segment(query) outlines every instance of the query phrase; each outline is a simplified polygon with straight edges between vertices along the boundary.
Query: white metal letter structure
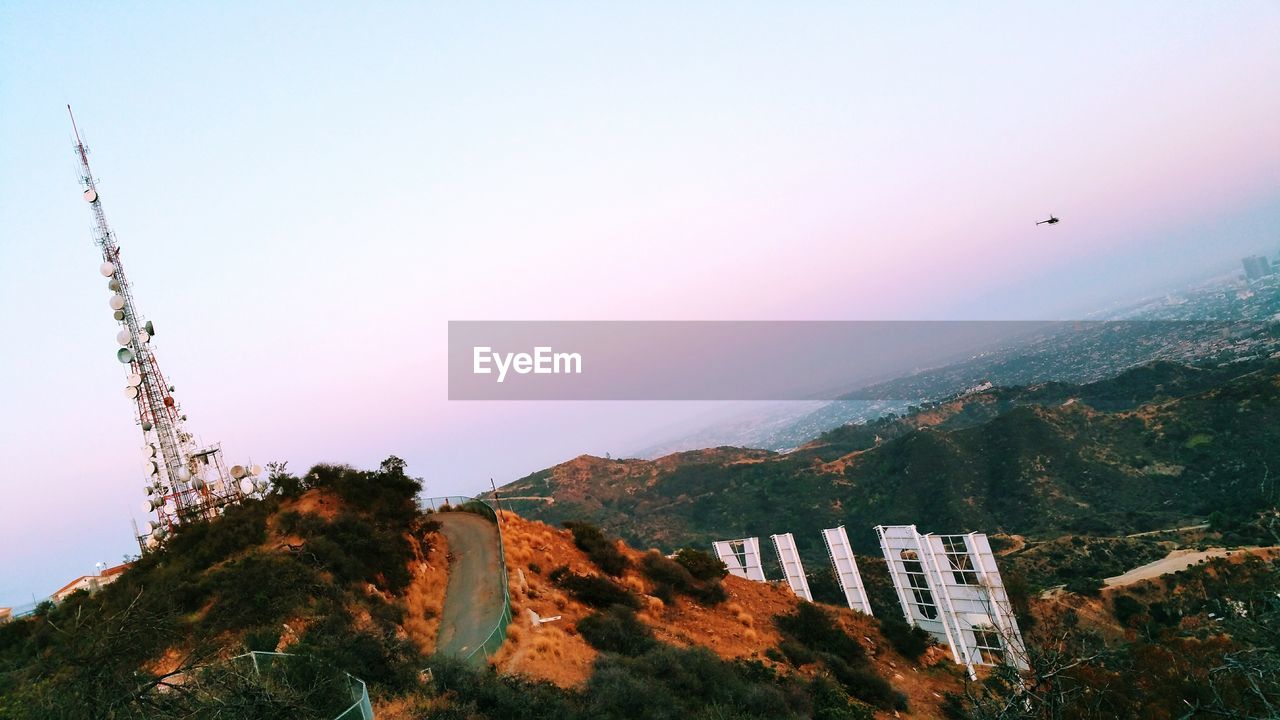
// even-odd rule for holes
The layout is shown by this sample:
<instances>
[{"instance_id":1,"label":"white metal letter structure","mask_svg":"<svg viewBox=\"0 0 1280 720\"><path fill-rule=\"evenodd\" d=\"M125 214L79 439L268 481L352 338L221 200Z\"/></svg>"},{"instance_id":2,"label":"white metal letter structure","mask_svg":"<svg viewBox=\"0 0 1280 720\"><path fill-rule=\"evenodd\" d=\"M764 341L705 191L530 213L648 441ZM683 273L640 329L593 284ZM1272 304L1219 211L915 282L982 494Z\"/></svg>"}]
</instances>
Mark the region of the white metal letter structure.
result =
<instances>
[{"instance_id":1,"label":"white metal letter structure","mask_svg":"<svg viewBox=\"0 0 1280 720\"><path fill-rule=\"evenodd\" d=\"M922 535L912 526L880 526L876 528L891 578L907 621L922 628L951 648L955 662L966 665L972 677L974 665L1009 664L1020 669L1028 668L1026 650L986 536L977 532L964 535Z\"/></svg>"},{"instance_id":2,"label":"white metal letter structure","mask_svg":"<svg viewBox=\"0 0 1280 720\"><path fill-rule=\"evenodd\" d=\"M861 576L844 525L839 527L823 530L823 535L838 583L846 598L846 602L850 608L868 615L873 615Z\"/></svg>"},{"instance_id":3,"label":"white metal letter structure","mask_svg":"<svg viewBox=\"0 0 1280 720\"><path fill-rule=\"evenodd\" d=\"M730 574L746 579L761 582L766 580L763 570L758 537L751 537L737 540L715 541L713 545L716 555L726 566Z\"/></svg>"},{"instance_id":4,"label":"white metal letter structure","mask_svg":"<svg viewBox=\"0 0 1280 720\"><path fill-rule=\"evenodd\" d=\"M787 583L795 594L807 601L812 602L813 598L809 587L793 536L790 532L784 534L771 536Z\"/></svg>"}]
</instances>

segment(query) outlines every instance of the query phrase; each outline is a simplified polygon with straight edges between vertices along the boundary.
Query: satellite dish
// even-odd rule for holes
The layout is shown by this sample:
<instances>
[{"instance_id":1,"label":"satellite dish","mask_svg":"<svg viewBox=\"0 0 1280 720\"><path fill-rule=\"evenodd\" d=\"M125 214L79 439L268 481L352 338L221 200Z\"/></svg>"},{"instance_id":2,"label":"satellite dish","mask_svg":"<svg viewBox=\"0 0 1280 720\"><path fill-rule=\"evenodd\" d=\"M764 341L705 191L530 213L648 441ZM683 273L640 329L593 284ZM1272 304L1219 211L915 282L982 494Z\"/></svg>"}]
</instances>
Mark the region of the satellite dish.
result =
<instances>
[{"instance_id":1,"label":"satellite dish","mask_svg":"<svg viewBox=\"0 0 1280 720\"><path fill-rule=\"evenodd\" d=\"M154 446L148 444L143 450L145 460L149 460L155 456L156 450Z\"/></svg>"},{"instance_id":2,"label":"satellite dish","mask_svg":"<svg viewBox=\"0 0 1280 720\"><path fill-rule=\"evenodd\" d=\"M138 388L134 386L126 386L124 389L125 396L129 399L136 399L138 395Z\"/></svg>"},{"instance_id":3,"label":"satellite dish","mask_svg":"<svg viewBox=\"0 0 1280 720\"><path fill-rule=\"evenodd\" d=\"M254 483L250 479L246 478L239 481L239 488L242 494L248 495L253 493L255 489Z\"/></svg>"},{"instance_id":4,"label":"satellite dish","mask_svg":"<svg viewBox=\"0 0 1280 720\"><path fill-rule=\"evenodd\" d=\"M143 513L148 513L154 509L151 500L145 500L140 503L139 507Z\"/></svg>"},{"instance_id":5,"label":"satellite dish","mask_svg":"<svg viewBox=\"0 0 1280 720\"><path fill-rule=\"evenodd\" d=\"M109 300L109 307L113 310L122 310L125 304L125 300L123 296L119 294L113 294Z\"/></svg>"},{"instance_id":6,"label":"satellite dish","mask_svg":"<svg viewBox=\"0 0 1280 720\"><path fill-rule=\"evenodd\" d=\"M115 265L110 262L105 262L100 265L100 273L105 277L111 277L114 273L116 269Z\"/></svg>"},{"instance_id":7,"label":"satellite dish","mask_svg":"<svg viewBox=\"0 0 1280 720\"><path fill-rule=\"evenodd\" d=\"M124 320L125 315L123 310L117 310L113 312L113 318L118 321Z\"/></svg>"},{"instance_id":8,"label":"satellite dish","mask_svg":"<svg viewBox=\"0 0 1280 720\"><path fill-rule=\"evenodd\" d=\"M233 465L230 469L230 473L233 478L238 480L246 476L246 470L243 466L239 465Z\"/></svg>"},{"instance_id":9,"label":"satellite dish","mask_svg":"<svg viewBox=\"0 0 1280 720\"><path fill-rule=\"evenodd\" d=\"M152 429L152 425L149 421L144 421L140 424L145 433Z\"/></svg>"},{"instance_id":10,"label":"satellite dish","mask_svg":"<svg viewBox=\"0 0 1280 720\"><path fill-rule=\"evenodd\" d=\"M109 280L108 287L112 292L119 292L121 288L118 280L113 277Z\"/></svg>"},{"instance_id":11,"label":"satellite dish","mask_svg":"<svg viewBox=\"0 0 1280 720\"><path fill-rule=\"evenodd\" d=\"M123 329L118 332L116 338L118 343L122 346L128 346L133 338L128 329Z\"/></svg>"},{"instance_id":12,"label":"satellite dish","mask_svg":"<svg viewBox=\"0 0 1280 720\"><path fill-rule=\"evenodd\" d=\"M117 359L122 363L127 364L132 362L134 358L133 352L128 348L120 348L117 353Z\"/></svg>"},{"instance_id":13,"label":"satellite dish","mask_svg":"<svg viewBox=\"0 0 1280 720\"><path fill-rule=\"evenodd\" d=\"M250 474L256 476L260 475L262 472L262 466L254 464L250 468Z\"/></svg>"},{"instance_id":14,"label":"satellite dish","mask_svg":"<svg viewBox=\"0 0 1280 720\"><path fill-rule=\"evenodd\" d=\"M158 473L158 467L154 460L150 459L144 460L144 470L150 474L154 475Z\"/></svg>"},{"instance_id":15,"label":"satellite dish","mask_svg":"<svg viewBox=\"0 0 1280 720\"><path fill-rule=\"evenodd\" d=\"M154 549L158 546L159 542L157 538L153 536L147 539L146 543L147 549Z\"/></svg>"},{"instance_id":16,"label":"satellite dish","mask_svg":"<svg viewBox=\"0 0 1280 720\"><path fill-rule=\"evenodd\" d=\"M83 196L86 202L92 203L98 200L98 195L95 189L90 188L84 191Z\"/></svg>"},{"instance_id":17,"label":"satellite dish","mask_svg":"<svg viewBox=\"0 0 1280 720\"><path fill-rule=\"evenodd\" d=\"M185 466L179 468L178 473L179 479L184 481L189 480L192 476L191 471Z\"/></svg>"},{"instance_id":18,"label":"satellite dish","mask_svg":"<svg viewBox=\"0 0 1280 720\"><path fill-rule=\"evenodd\" d=\"M134 387L138 387L141 385L142 379L141 375L137 373L132 373L128 376L127 383L128 385Z\"/></svg>"},{"instance_id":19,"label":"satellite dish","mask_svg":"<svg viewBox=\"0 0 1280 720\"><path fill-rule=\"evenodd\" d=\"M147 321L144 325L144 329L150 336L154 336L155 334L153 323L151 321Z\"/></svg>"},{"instance_id":20,"label":"satellite dish","mask_svg":"<svg viewBox=\"0 0 1280 720\"><path fill-rule=\"evenodd\" d=\"M141 343L145 343L149 342L150 338L149 334L144 330L140 330L138 334L138 341Z\"/></svg>"}]
</instances>

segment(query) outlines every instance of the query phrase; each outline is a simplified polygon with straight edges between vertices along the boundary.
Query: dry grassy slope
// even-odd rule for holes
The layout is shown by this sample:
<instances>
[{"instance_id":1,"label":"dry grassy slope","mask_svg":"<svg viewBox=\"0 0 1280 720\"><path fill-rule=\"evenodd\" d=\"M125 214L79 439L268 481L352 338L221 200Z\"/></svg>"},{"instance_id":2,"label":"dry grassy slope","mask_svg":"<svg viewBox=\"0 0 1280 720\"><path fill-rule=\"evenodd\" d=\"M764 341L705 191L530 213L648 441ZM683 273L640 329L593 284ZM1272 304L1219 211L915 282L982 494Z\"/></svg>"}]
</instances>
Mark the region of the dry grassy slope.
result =
<instances>
[{"instance_id":1,"label":"dry grassy slope","mask_svg":"<svg viewBox=\"0 0 1280 720\"><path fill-rule=\"evenodd\" d=\"M551 583L546 576L556 567L567 566L575 573L596 574L600 572L573 543L571 533L503 511L503 533L515 619L509 629L507 642L492 661L500 671L548 680L567 687L586 681L597 653L576 633L576 621L592 612ZM651 583L633 567L620 581L643 596L648 605L639 615L660 640L678 646L704 646L726 659L754 659L788 672L789 668L765 658L765 651L781 640L772 621L773 616L791 612L799 600L782 584L756 583L729 576L725 581L729 601L708 609L681 597L672 607L649 595ZM862 640L879 672L909 697L911 711L902 717L937 718L944 693L960 689L961 675L945 653L934 649L918 664L903 659L883 639L874 620L844 608L833 608L850 634ZM560 620L535 626L531 620L530 609L543 618L561 616ZM643 553L622 545L627 556L638 562Z\"/></svg>"}]
</instances>

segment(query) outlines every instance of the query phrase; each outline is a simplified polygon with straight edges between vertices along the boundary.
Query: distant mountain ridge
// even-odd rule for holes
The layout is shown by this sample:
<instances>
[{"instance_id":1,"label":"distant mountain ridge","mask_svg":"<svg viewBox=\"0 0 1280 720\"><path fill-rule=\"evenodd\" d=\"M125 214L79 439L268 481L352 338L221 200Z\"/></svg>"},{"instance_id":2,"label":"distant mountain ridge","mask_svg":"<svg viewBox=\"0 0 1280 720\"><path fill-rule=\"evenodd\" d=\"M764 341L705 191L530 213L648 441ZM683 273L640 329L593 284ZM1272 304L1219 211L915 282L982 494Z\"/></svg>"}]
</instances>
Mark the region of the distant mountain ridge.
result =
<instances>
[{"instance_id":1,"label":"distant mountain ridge","mask_svg":"<svg viewBox=\"0 0 1280 720\"><path fill-rule=\"evenodd\" d=\"M1280 448L1273 441L1280 429L1280 360L1261 360L1204 369L1162 361L1129 370L1115 377L1081 385L1054 383L987 390L918 408L906 415L837 428L789 453L726 447L673 454L656 460L610 460L585 456L527 476L500 489L504 495L553 497L553 503L516 504L521 513L550 522L586 518L637 544L668 548L720 538L794 532L803 553L820 554L818 529L844 523L860 552L875 553L875 524L914 523L929 531L999 531L1051 538L1066 532L1117 534L1155 529L1205 517L1214 510L1245 514L1274 502L1278 493L1268 468L1280 468Z\"/></svg>"}]
</instances>

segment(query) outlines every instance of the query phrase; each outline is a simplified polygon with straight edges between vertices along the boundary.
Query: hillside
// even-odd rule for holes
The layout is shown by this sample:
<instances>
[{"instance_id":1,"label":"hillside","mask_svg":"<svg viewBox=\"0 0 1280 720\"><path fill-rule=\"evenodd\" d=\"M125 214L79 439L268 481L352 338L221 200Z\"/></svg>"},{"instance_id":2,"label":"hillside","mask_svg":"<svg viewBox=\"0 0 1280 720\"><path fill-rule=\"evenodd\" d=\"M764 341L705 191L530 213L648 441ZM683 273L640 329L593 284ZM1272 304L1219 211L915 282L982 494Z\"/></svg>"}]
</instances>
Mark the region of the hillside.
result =
<instances>
[{"instance_id":1,"label":"hillside","mask_svg":"<svg viewBox=\"0 0 1280 720\"><path fill-rule=\"evenodd\" d=\"M1049 540L1066 533L1113 536L1202 522L1214 510L1243 521L1274 504L1278 492L1269 468L1280 468L1280 446L1272 441L1280 431L1280 362L1272 360L1206 370L1161 362L1087 385L1050 384L985 391L920 408L908 415L834 430L788 454L732 448L678 454L655 460L609 460L583 456L504 486L502 495L552 498L552 502L514 501L509 504L528 516L546 520L590 519L633 543L670 549L685 544L704 546L714 539L791 531L807 557L823 557L818 529L844 523L859 550L872 555L878 550L872 528L878 524L913 523L928 531L957 532L976 530Z\"/></svg>"},{"instance_id":2,"label":"hillside","mask_svg":"<svg viewBox=\"0 0 1280 720\"><path fill-rule=\"evenodd\" d=\"M296 478L277 468L268 497L236 505L216 520L182 526L161 549L142 557L115 582L93 595L81 592L26 619L0 626L0 718L325 718L348 704L346 672L366 682L378 718L500 718L513 717L610 718L715 717L798 718L866 718L896 710L901 717L937 717L946 694L960 689L960 671L908 633L890 642L878 623L843 609L804 607L783 587L724 578L723 567L707 554L693 553L689 566L613 542L587 526L563 529L502 513L514 618L490 671L435 653L458 628L440 626L450 604L472 605L476 597L448 597L456 560L441 529L487 521L420 511L416 496L422 486L392 457L376 472L323 464ZM289 653L294 659L282 676L256 674L237 656L251 650ZM911 658L894 648L907 638ZM536 624L530 611L555 621Z\"/></svg>"}]
</instances>

